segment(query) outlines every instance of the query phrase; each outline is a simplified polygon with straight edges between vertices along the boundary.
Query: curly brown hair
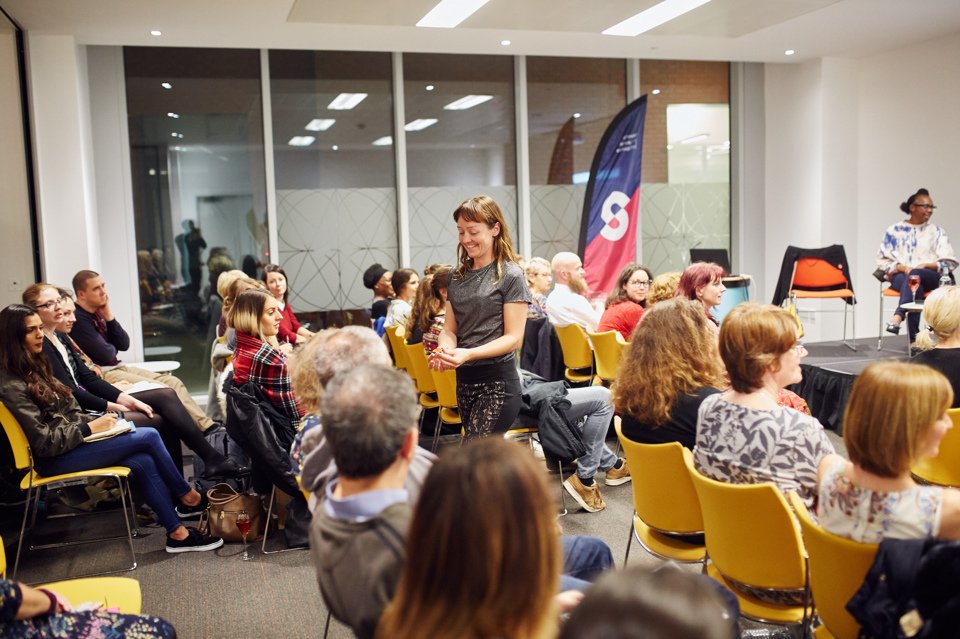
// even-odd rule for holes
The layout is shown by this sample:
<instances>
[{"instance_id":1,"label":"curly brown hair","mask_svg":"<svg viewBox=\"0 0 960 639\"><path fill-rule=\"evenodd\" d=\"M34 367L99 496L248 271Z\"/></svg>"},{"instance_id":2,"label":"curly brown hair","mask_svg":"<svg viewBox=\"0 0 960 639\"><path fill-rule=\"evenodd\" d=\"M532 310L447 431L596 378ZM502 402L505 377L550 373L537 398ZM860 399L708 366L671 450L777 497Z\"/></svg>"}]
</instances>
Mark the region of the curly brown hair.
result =
<instances>
[{"instance_id":1,"label":"curly brown hair","mask_svg":"<svg viewBox=\"0 0 960 639\"><path fill-rule=\"evenodd\" d=\"M613 401L618 412L628 414L642 423L657 427L668 421L674 405L682 395L695 393L700 387L724 387L724 371L716 348L716 339L709 329L702 304L679 297L660 302L647 310L634 332L630 342L624 353L617 380L613 388Z\"/></svg>"}]
</instances>

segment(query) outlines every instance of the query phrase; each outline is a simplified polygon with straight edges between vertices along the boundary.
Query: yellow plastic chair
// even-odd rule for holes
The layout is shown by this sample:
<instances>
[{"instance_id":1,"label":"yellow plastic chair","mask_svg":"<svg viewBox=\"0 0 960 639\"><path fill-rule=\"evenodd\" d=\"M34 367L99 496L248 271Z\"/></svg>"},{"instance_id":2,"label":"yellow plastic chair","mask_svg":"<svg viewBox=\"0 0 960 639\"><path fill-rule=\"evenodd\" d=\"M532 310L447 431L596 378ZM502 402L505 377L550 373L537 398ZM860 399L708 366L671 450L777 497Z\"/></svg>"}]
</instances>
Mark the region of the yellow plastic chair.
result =
<instances>
[{"instance_id":1,"label":"yellow plastic chair","mask_svg":"<svg viewBox=\"0 0 960 639\"><path fill-rule=\"evenodd\" d=\"M954 427L950 429L940 442L938 455L935 457L922 459L915 463L911 470L913 476L922 482L947 486L960 487L960 427L960 408L947 410L947 413L953 422Z\"/></svg>"},{"instance_id":2,"label":"yellow plastic chair","mask_svg":"<svg viewBox=\"0 0 960 639\"><path fill-rule=\"evenodd\" d=\"M405 345L405 328L401 325L395 325L385 329L385 334L387 335L391 348L396 368L410 372Z\"/></svg>"},{"instance_id":3,"label":"yellow plastic chair","mask_svg":"<svg viewBox=\"0 0 960 639\"><path fill-rule=\"evenodd\" d=\"M707 574L724 585L737 596L742 616L763 623L785 625L801 624L807 629L808 606L777 605L762 601L747 593L744 588L789 591L809 598L805 552L799 530L783 496L774 484L767 482L755 484L729 484L707 478L695 469L692 454L685 450L684 460L700 501L705 530L706 546L709 559Z\"/></svg>"},{"instance_id":4,"label":"yellow plastic chair","mask_svg":"<svg viewBox=\"0 0 960 639\"><path fill-rule=\"evenodd\" d=\"M804 542L809 556L808 565L811 594L818 613L823 623L815 632L816 639L857 639L860 627L854 618L846 611L846 604L860 587L874 560L878 547L874 544L859 543L830 533L813 521L804 503L795 492L791 491L788 499L799 520Z\"/></svg>"},{"instance_id":5,"label":"yellow plastic chair","mask_svg":"<svg viewBox=\"0 0 960 639\"><path fill-rule=\"evenodd\" d=\"M588 384L592 382L593 376L594 357L584 329L578 325L573 324L562 327L555 327L562 350L565 369L565 378L573 384Z\"/></svg>"},{"instance_id":6,"label":"yellow plastic chair","mask_svg":"<svg viewBox=\"0 0 960 639\"><path fill-rule=\"evenodd\" d=\"M420 428L423 429L423 421L426 410L437 409L441 406L436 396L437 389L435 381L430 371L426 354L422 343L410 344L404 343L410 372L414 379L419 396L419 403L422 409L420 419ZM435 424L435 431L440 428L439 417Z\"/></svg>"},{"instance_id":7,"label":"yellow plastic chair","mask_svg":"<svg viewBox=\"0 0 960 639\"><path fill-rule=\"evenodd\" d=\"M443 424L461 426L461 435L463 435L461 418L459 413L456 395L456 370L437 371L430 369L437 389L437 397L440 407L438 416L439 422L434 434L432 446L432 451L436 451L439 441L439 435Z\"/></svg>"},{"instance_id":8,"label":"yellow plastic chair","mask_svg":"<svg viewBox=\"0 0 960 639\"><path fill-rule=\"evenodd\" d=\"M634 536L643 549L656 557L684 563L705 563L706 549L703 544L693 544L677 539L676 535L688 535L703 534L704 526L697 494L684 462L684 447L678 442L662 444L644 444L633 441L623 435L619 418L615 427L631 472L634 512L624 562L626 566Z\"/></svg>"},{"instance_id":9,"label":"yellow plastic chair","mask_svg":"<svg viewBox=\"0 0 960 639\"><path fill-rule=\"evenodd\" d=\"M627 344L623 339L619 331L613 330L601 333L587 333L592 344L596 365L596 372L605 386L609 385L616 380L623 351Z\"/></svg>"},{"instance_id":10,"label":"yellow plastic chair","mask_svg":"<svg viewBox=\"0 0 960 639\"><path fill-rule=\"evenodd\" d=\"M40 475L34 468L34 462L28 441L18 421L4 404L0 403L0 419L13 453L16 469L27 471L19 487L27 493L12 575L16 577L27 528L27 521L32 507L31 528L35 523L41 488L55 483L79 479L110 477L116 479L121 496L122 513L126 529L126 535L131 557L131 565L126 568L89 574L84 576L90 576L134 570L137 565L132 539L135 526L131 527L134 517L134 512L128 479L131 472L129 468L120 466L105 467L46 477ZM28 550L55 548L79 544L119 539L123 536L114 536L71 542L62 542L29 546Z\"/></svg>"}]
</instances>

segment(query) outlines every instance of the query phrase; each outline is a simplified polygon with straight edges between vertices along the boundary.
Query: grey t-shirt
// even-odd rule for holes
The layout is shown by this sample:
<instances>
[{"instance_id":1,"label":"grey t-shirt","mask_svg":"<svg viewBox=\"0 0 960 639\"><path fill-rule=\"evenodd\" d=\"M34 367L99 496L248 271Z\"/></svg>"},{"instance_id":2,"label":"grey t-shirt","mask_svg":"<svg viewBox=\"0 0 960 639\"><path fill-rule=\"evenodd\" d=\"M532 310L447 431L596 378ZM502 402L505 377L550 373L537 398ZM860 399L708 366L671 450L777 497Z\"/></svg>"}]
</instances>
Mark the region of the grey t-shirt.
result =
<instances>
[{"instance_id":1,"label":"grey t-shirt","mask_svg":"<svg viewBox=\"0 0 960 639\"><path fill-rule=\"evenodd\" d=\"M453 308L457 329L457 347L471 348L488 343L504 335L503 304L519 302L528 303L532 300L522 269L512 262L504 262L502 278L497 282L496 260L490 264L477 270L467 270L461 279L451 276L448 286L448 300ZM512 351L496 357L468 362L463 366L479 365L512 361L516 355Z\"/></svg>"}]
</instances>

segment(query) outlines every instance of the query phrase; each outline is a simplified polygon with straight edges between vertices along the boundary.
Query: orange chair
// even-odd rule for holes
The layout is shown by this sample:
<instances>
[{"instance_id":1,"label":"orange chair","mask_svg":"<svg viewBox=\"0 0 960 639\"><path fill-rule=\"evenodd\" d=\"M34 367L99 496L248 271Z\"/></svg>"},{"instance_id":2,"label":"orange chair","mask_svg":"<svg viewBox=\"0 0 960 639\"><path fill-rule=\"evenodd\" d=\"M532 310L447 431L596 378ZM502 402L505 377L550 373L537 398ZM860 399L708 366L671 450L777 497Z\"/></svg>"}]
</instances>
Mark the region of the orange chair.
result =
<instances>
[{"instance_id":1,"label":"orange chair","mask_svg":"<svg viewBox=\"0 0 960 639\"><path fill-rule=\"evenodd\" d=\"M802 257L795 260L792 274L789 295L799 299L841 299L844 305L844 321L843 344L856 351L855 315L853 308L856 302L854 293L850 284L842 270L842 265L837 265L830 263L823 259L811 257ZM847 341L847 318L848 310L853 317L852 323L853 343Z\"/></svg>"}]
</instances>

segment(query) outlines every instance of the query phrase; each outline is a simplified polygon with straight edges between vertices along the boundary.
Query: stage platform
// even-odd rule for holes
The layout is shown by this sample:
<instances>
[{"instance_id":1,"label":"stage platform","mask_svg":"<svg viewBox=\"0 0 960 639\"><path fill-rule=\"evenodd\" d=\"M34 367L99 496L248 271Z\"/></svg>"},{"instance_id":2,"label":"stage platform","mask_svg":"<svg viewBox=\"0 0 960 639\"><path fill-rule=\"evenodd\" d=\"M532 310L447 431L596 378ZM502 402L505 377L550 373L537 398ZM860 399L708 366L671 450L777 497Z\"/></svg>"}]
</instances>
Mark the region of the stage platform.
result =
<instances>
[{"instance_id":1,"label":"stage platform","mask_svg":"<svg viewBox=\"0 0 960 639\"><path fill-rule=\"evenodd\" d=\"M883 338L882 350L877 350L877 337L861 338L856 341L857 350L853 351L841 341L834 341L811 343L803 342L808 352L802 363L803 381L789 388L806 400L813 415L827 428L842 435L842 416L855 378L867 365L880 360L908 361L908 339L905 334L898 336L888 335Z\"/></svg>"}]
</instances>

